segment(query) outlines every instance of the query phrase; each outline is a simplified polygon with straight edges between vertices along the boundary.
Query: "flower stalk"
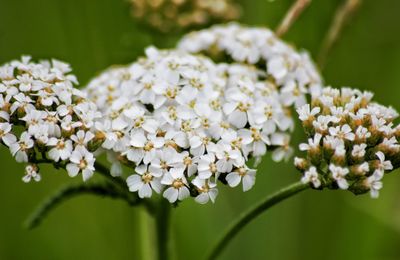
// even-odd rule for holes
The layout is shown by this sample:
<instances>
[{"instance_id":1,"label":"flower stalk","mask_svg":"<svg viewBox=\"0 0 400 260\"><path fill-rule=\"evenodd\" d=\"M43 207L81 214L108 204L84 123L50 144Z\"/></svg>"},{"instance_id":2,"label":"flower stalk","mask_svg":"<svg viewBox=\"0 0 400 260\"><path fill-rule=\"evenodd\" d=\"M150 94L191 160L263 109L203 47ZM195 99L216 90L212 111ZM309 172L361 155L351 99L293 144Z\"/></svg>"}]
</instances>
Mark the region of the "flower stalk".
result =
<instances>
[{"instance_id":1,"label":"flower stalk","mask_svg":"<svg viewBox=\"0 0 400 260\"><path fill-rule=\"evenodd\" d=\"M103 197L107 197L115 199L122 199L127 201L129 200L126 195L116 191L114 187L110 184L82 184L78 185L67 186L61 189L53 195L48 198L42 203L41 203L37 209L27 221L25 226L29 229L32 229L40 225L44 218L54 209L59 205L65 201L74 197L85 194L91 194ZM133 202L128 202L131 204Z\"/></svg>"},{"instance_id":2,"label":"flower stalk","mask_svg":"<svg viewBox=\"0 0 400 260\"><path fill-rule=\"evenodd\" d=\"M290 28L301 14L311 2L311 0L296 0L294 4L292 5L279 25L276 30L276 35L280 37L284 35Z\"/></svg>"},{"instance_id":3,"label":"flower stalk","mask_svg":"<svg viewBox=\"0 0 400 260\"><path fill-rule=\"evenodd\" d=\"M156 232L157 232L158 260L167 260L171 259L171 254L170 231L170 225L171 205L165 200L161 199L158 205L159 206L157 210L156 217Z\"/></svg>"},{"instance_id":4,"label":"flower stalk","mask_svg":"<svg viewBox=\"0 0 400 260\"><path fill-rule=\"evenodd\" d=\"M321 69L323 69L326 63L327 58L330 52L339 38L342 31L347 23L356 12L361 4L362 0L346 0L337 10L334 17L329 29L322 44L320 52L318 58L318 64Z\"/></svg>"},{"instance_id":5,"label":"flower stalk","mask_svg":"<svg viewBox=\"0 0 400 260\"><path fill-rule=\"evenodd\" d=\"M233 238L248 224L262 213L278 203L297 194L298 193L309 188L309 184L305 184L301 182L297 182L290 185L265 198L248 210L240 215L226 230L215 245L213 247L208 255L207 259L217 259L218 257Z\"/></svg>"},{"instance_id":6,"label":"flower stalk","mask_svg":"<svg viewBox=\"0 0 400 260\"><path fill-rule=\"evenodd\" d=\"M141 259L146 260L155 260L157 252L156 253L153 247L156 241L155 219L143 208L142 207L139 211L139 226L141 237Z\"/></svg>"}]
</instances>

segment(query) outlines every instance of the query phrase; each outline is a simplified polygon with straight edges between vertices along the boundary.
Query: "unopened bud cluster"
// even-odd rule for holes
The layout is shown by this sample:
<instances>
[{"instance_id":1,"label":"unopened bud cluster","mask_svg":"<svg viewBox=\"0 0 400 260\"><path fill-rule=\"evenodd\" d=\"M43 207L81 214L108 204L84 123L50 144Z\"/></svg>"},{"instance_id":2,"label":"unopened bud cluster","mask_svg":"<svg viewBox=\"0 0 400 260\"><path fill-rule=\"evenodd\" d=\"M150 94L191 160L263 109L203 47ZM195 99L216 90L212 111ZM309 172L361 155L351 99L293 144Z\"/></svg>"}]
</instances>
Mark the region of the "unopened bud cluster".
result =
<instances>
[{"instance_id":1,"label":"unopened bud cluster","mask_svg":"<svg viewBox=\"0 0 400 260\"><path fill-rule=\"evenodd\" d=\"M162 32L168 32L173 30L190 28L210 24L217 21L228 21L236 19L240 16L240 6L231 0L130 0L132 7L132 13L134 17Z\"/></svg>"},{"instance_id":2,"label":"unopened bud cluster","mask_svg":"<svg viewBox=\"0 0 400 260\"><path fill-rule=\"evenodd\" d=\"M26 170L26 175L23 179L26 183L33 179L38 182L41 178L38 164L42 162L50 162L57 166L66 168L70 176L77 176L80 172L85 180L91 177L94 170L93 166L95 159L92 152L101 144L101 138L97 138L90 130L94 125L94 120L100 116L94 104L86 99L82 92L73 87L77 82L76 77L68 72L72 71L68 64L55 60L36 63L30 61L30 57L23 57L21 61L15 60L0 67L0 142L8 147L17 162L28 163Z\"/></svg>"},{"instance_id":3,"label":"unopened bud cluster","mask_svg":"<svg viewBox=\"0 0 400 260\"><path fill-rule=\"evenodd\" d=\"M270 83L275 85L279 90L281 101L285 106L294 106L298 107L306 103L306 98L307 94L317 94L320 92L321 80L318 72L308 54L303 51L297 51L291 46L281 40L270 30L266 28L250 27L233 23L223 25L216 25L209 28L187 34L178 44L178 48L193 53L202 53L214 58L216 60L229 60L236 62L254 65L265 72Z\"/></svg>"},{"instance_id":4,"label":"unopened bud cluster","mask_svg":"<svg viewBox=\"0 0 400 260\"><path fill-rule=\"evenodd\" d=\"M286 108L280 103L279 94L274 86L265 80L265 74L252 66L240 64L216 64L207 58L188 54L181 51L163 51L148 47L146 57L126 67L112 68L91 81L85 91L97 105L103 114L103 120L95 125L97 130L105 133L104 148L115 152L109 155L114 175L120 174L121 163L133 167L137 173L126 179L130 190L139 194L142 198L152 196L152 192L160 193L172 203L193 195L198 203L205 203L210 200L214 201L218 191L217 184L221 182L233 187L242 183L244 192L251 188L255 181L255 170L249 168L247 162L251 157L261 158L267 150L274 147L273 158L279 160L289 157L292 151L288 143L293 126L293 122Z\"/></svg>"},{"instance_id":5,"label":"unopened bud cluster","mask_svg":"<svg viewBox=\"0 0 400 260\"><path fill-rule=\"evenodd\" d=\"M322 95L313 97L311 103L298 108L299 117L309 138L307 143L300 144L300 150L308 152L305 158L295 158L295 165L303 173L302 182L311 184L315 188L324 188L348 190L356 194L360 194L370 191L371 197L377 197L382 186L381 181L385 174L400 166L400 146L398 142L400 135L400 127L393 124L393 120L397 118L398 114L393 108L380 105L371 101L373 94L350 88L335 89L330 87L323 90Z\"/></svg>"}]
</instances>

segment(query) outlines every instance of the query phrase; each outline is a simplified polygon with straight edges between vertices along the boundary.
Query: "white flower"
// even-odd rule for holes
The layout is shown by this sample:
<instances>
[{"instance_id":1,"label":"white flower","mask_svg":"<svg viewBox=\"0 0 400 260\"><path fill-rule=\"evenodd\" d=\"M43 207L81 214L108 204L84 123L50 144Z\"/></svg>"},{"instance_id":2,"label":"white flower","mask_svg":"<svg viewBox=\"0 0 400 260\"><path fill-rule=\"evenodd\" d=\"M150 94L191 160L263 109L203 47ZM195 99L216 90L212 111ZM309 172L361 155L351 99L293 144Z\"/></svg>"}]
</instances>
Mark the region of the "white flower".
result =
<instances>
[{"instance_id":1,"label":"white flower","mask_svg":"<svg viewBox=\"0 0 400 260\"><path fill-rule=\"evenodd\" d=\"M334 117L328 116L319 115L316 120L312 122L314 129L315 127L316 132L320 133L324 133L328 131L328 127L329 123L331 123Z\"/></svg>"},{"instance_id":2,"label":"white flower","mask_svg":"<svg viewBox=\"0 0 400 260\"><path fill-rule=\"evenodd\" d=\"M333 165L335 164L330 164L329 166L329 170L331 173L333 178L337 183L340 189L344 189L344 190L348 189L349 185L345 177L349 172L350 171L346 168L345 168L338 166Z\"/></svg>"},{"instance_id":3,"label":"white flower","mask_svg":"<svg viewBox=\"0 0 400 260\"><path fill-rule=\"evenodd\" d=\"M145 136L143 131L139 130L133 132L131 135L130 144L134 149L128 150L127 155L128 159L134 162L139 162L143 159L143 163L147 164L156 157L156 150L164 146L164 139L155 135L150 134Z\"/></svg>"},{"instance_id":4,"label":"white flower","mask_svg":"<svg viewBox=\"0 0 400 260\"><path fill-rule=\"evenodd\" d=\"M391 170L393 169L393 165L392 165L391 161L387 160L385 160L385 154L380 151L376 153L376 157L377 156L379 160L376 170L379 174L376 175L381 176L383 176L385 170Z\"/></svg>"},{"instance_id":5,"label":"white flower","mask_svg":"<svg viewBox=\"0 0 400 260\"><path fill-rule=\"evenodd\" d=\"M367 186L370 188L370 194L372 198L378 198L379 194L379 190L382 189L383 185L381 181L381 176L374 174L372 175L366 179Z\"/></svg>"},{"instance_id":6,"label":"white flower","mask_svg":"<svg viewBox=\"0 0 400 260\"><path fill-rule=\"evenodd\" d=\"M248 111L249 111L251 107L251 103L247 100L241 100L236 103L234 102L228 103L223 106L224 113L228 115L228 122L238 128L244 128L248 120Z\"/></svg>"},{"instance_id":7,"label":"white flower","mask_svg":"<svg viewBox=\"0 0 400 260\"><path fill-rule=\"evenodd\" d=\"M172 177L177 178L182 175L185 169L185 167L181 159L183 159L173 148L167 147L169 148L164 148L161 150L157 150L155 155L153 159L151 161L151 169L153 169L153 171L159 171L161 175L162 174L170 173Z\"/></svg>"},{"instance_id":8,"label":"white flower","mask_svg":"<svg viewBox=\"0 0 400 260\"><path fill-rule=\"evenodd\" d=\"M12 156L14 156L17 162L28 162L28 152L34 145L34 141L33 141L31 136L27 132L23 132L19 140L15 142L10 144L9 146Z\"/></svg>"},{"instance_id":9,"label":"white flower","mask_svg":"<svg viewBox=\"0 0 400 260\"><path fill-rule=\"evenodd\" d=\"M319 180L318 173L316 169L316 167L312 166L306 171L304 173L303 177L301 178L301 182L306 183L312 183L314 187L315 188L319 188L321 185L321 181Z\"/></svg>"},{"instance_id":10,"label":"white flower","mask_svg":"<svg viewBox=\"0 0 400 260\"><path fill-rule=\"evenodd\" d=\"M394 152L399 152L400 148L400 144L399 146L397 139L394 136L389 139L385 137L381 144L385 148Z\"/></svg>"},{"instance_id":11,"label":"white flower","mask_svg":"<svg viewBox=\"0 0 400 260\"><path fill-rule=\"evenodd\" d=\"M196 156L200 156L204 154L205 154L205 152L209 150L210 143L211 145L215 145L212 141L211 143L211 138L207 136L204 134L198 134L200 135L196 135L192 136L189 140L190 148L191 155L192 154Z\"/></svg>"},{"instance_id":12,"label":"white flower","mask_svg":"<svg viewBox=\"0 0 400 260\"><path fill-rule=\"evenodd\" d=\"M355 139L358 140L365 141L369 138L371 137L371 133L368 130L368 129L362 126L359 126L356 130L355 135Z\"/></svg>"},{"instance_id":13,"label":"white flower","mask_svg":"<svg viewBox=\"0 0 400 260\"><path fill-rule=\"evenodd\" d=\"M318 133L316 134L315 134L314 138L309 138L308 140L308 144L304 143L303 143L299 145L299 149L302 151L306 151L318 149L319 145L320 147L320 143L322 136L322 135Z\"/></svg>"},{"instance_id":14,"label":"white flower","mask_svg":"<svg viewBox=\"0 0 400 260\"><path fill-rule=\"evenodd\" d=\"M315 107L311 109L309 104L307 104L302 106L297 109L297 113L299 114L299 118L301 121L305 121L308 120L313 119L315 115L317 115L320 111L320 107Z\"/></svg>"},{"instance_id":15,"label":"white flower","mask_svg":"<svg viewBox=\"0 0 400 260\"><path fill-rule=\"evenodd\" d=\"M43 111L37 110L29 110L25 116L20 119L24 121L25 121L28 126L28 130L29 134L34 135L38 133L39 131L39 127L43 122L46 117L47 113Z\"/></svg>"},{"instance_id":16,"label":"white flower","mask_svg":"<svg viewBox=\"0 0 400 260\"><path fill-rule=\"evenodd\" d=\"M195 185L199 193L196 197L195 201L201 204L205 204L210 200L214 203L216 198L218 194L218 189L216 188L216 184L207 180L202 179L197 177L192 181L193 185Z\"/></svg>"},{"instance_id":17,"label":"white flower","mask_svg":"<svg viewBox=\"0 0 400 260\"><path fill-rule=\"evenodd\" d=\"M47 143L47 146L55 147L48 152L48 154L49 158L56 162L57 162L61 159L62 160L67 160L70 156L72 153L73 148L72 141L70 140L65 140L64 138L58 139L53 137L52 139L51 137Z\"/></svg>"},{"instance_id":18,"label":"white flower","mask_svg":"<svg viewBox=\"0 0 400 260\"><path fill-rule=\"evenodd\" d=\"M190 194L189 190L187 186L188 184L186 179L183 174L177 178L171 177L173 176L169 173L165 174L164 174L163 178L161 181L162 184L170 186L164 191L163 196L165 198L171 203L173 203L177 201L177 200L181 200L181 201L190 196Z\"/></svg>"},{"instance_id":19,"label":"white flower","mask_svg":"<svg viewBox=\"0 0 400 260\"><path fill-rule=\"evenodd\" d=\"M271 141L270 138L266 132L262 131L260 133L260 130L254 127L253 127L249 130L245 129L241 129L238 131L239 137L241 140L241 144L245 145L250 148L250 151L254 157L260 157L264 155L267 151L267 145L271 145Z\"/></svg>"},{"instance_id":20,"label":"white flower","mask_svg":"<svg viewBox=\"0 0 400 260\"><path fill-rule=\"evenodd\" d=\"M23 182L28 183L33 179L34 181L39 182L41 180L41 176L38 171L38 169L36 165L27 165L25 168L25 176L22 178Z\"/></svg>"},{"instance_id":21,"label":"white flower","mask_svg":"<svg viewBox=\"0 0 400 260\"><path fill-rule=\"evenodd\" d=\"M160 182L160 178L162 175L162 171L153 171L146 165L140 165L135 168L136 174L129 176L126 181L130 191L134 192L138 191L139 198L148 198L152 196L152 189L157 193L161 193L162 186Z\"/></svg>"},{"instance_id":22,"label":"white flower","mask_svg":"<svg viewBox=\"0 0 400 260\"><path fill-rule=\"evenodd\" d=\"M37 128L34 135L32 136L36 139L36 143L37 143L40 145L45 145L48 143L49 137L49 128L47 124L42 124L37 127Z\"/></svg>"},{"instance_id":23,"label":"white flower","mask_svg":"<svg viewBox=\"0 0 400 260\"><path fill-rule=\"evenodd\" d=\"M94 158L92 153L88 152L86 149L81 146L77 146L75 150L72 153L70 157L70 162L72 163L67 164L66 168L70 177L74 177L80 173L81 173L84 181L86 181L92 176L95 169L94 166L95 158Z\"/></svg>"},{"instance_id":24,"label":"white flower","mask_svg":"<svg viewBox=\"0 0 400 260\"><path fill-rule=\"evenodd\" d=\"M289 143L290 141L290 137L288 134L280 133L274 133L271 138L271 145L276 146L278 147L273 151L272 155L272 159L276 162L282 161L283 160L288 161L289 159L292 155L294 151L292 147L291 147Z\"/></svg>"},{"instance_id":25,"label":"white flower","mask_svg":"<svg viewBox=\"0 0 400 260\"><path fill-rule=\"evenodd\" d=\"M354 145L353 148L353 149L351 153L352 156L358 158L363 158L365 156L367 145L363 143L363 144L358 145Z\"/></svg>"},{"instance_id":26,"label":"white flower","mask_svg":"<svg viewBox=\"0 0 400 260\"><path fill-rule=\"evenodd\" d=\"M74 142L77 147L85 148L91 140L95 137L93 133L89 131L86 132L82 130L80 130L75 134L77 135L73 135L70 137Z\"/></svg>"},{"instance_id":27,"label":"white flower","mask_svg":"<svg viewBox=\"0 0 400 260\"><path fill-rule=\"evenodd\" d=\"M33 104L33 100L28 96L22 93L20 93L12 97L16 100L12 103L11 108L11 114L14 114L15 111L17 111L17 109L23 110L25 112L32 110L35 110L35 108Z\"/></svg>"},{"instance_id":28,"label":"white flower","mask_svg":"<svg viewBox=\"0 0 400 260\"><path fill-rule=\"evenodd\" d=\"M242 180L243 192L247 191L253 187L255 182L255 178L256 170L250 169L245 166L236 169L232 172L227 175L226 177L226 181L227 181L229 186L232 187L236 187Z\"/></svg>"},{"instance_id":29,"label":"white flower","mask_svg":"<svg viewBox=\"0 0 400 260\"><path fill-rule=\"evenodd\" d=\"M352 134L352 130L348 124L343 124L345 125L334 127L330 127L329 130L330 135L338 138L343 140L346 139L350 141L354 141L355 137L355 135L353 132Z\"/></svg>"},{"instance_id":30,"label":"white flower","mask_svg":"<svg viewBox=\"0 0 400 260\"><path fill-rule=\"evenodd\" d=\"M234 165L236 167L243 166L245 160L244 159L240 152L240 151L234 149L229 145L227 145L219 144L215 154L218 160L216 164L218 172L224 173L227 172L231 172Z\"/></svg>"},{"instance_id":31,"label":"white flower","mask_svg":"<svg viewBox=\"0 0 400 260\"><path fill-rule=\"evenodd\" d=\"M145 116L145 110L139 107L134 106L127 110L124 110L124 114L129 120L133 122L133 128L141 128L148 132L153 134L156 132L158 125L157 121L153 119L146 117Z\"/></svg>"},{"instance_id":32,"label":"white flower","mask_svg":"<svg viewBox=\"0 0 400 260\"><path fill-rule=\"evenodd\" d=\"M111 164L110 172L111 176L115 177L120 176L121 176L123 172L122 165L122 164L118 159L115 153L108 151L107 154L107 159Z\"/></svg>"},{"instance_id":33,"label":"white flower","mask_svg":"<svg viewBox=\"0 0 400 260\"><path fill-rule=\"evenodd\" d=\"M176 131L172 129L168 129L166 132L164 138L166 147L167 146L171 146L173 147L178 146L185 149L189 147L189 142L187 136L184 132L180 131Z\"/></svg>"},{"instance_id":34,"label":"white flower","mask_svg":"<svg viewBox=\"0 0 400 260\"><path fill-rule=\"evenodd\" d=\"M184 171L186 171L187 176L190 177L196 173L197 171L198 164L199 158L198 156L191 157L190 153L186 151L182 151L184 152L179 153L176 161L173 165L174 168L181 169Z\"/></svg>"},{"instance_id":35,"label":"white flower","mask_svg":"<svg viewBox=\"0 0 400 260\"><path fill-rule=\"evenodd\" d=\"M275 57L268 61L267 68L268 66L268 72L273 75L273 76L279 80L283 79L286 75L287 75L288 71L287 63L284 57L278 56Z\"/></svg>"},{"instance_id":36,"label":"white flower","mask_svg":"<svg viewBox=\"0 0 400 260\"><path fill-rule=\"evenodd\" d=\"M0 139L5 145L10 146L10 144L15 143L16 141L16 136L10 133L12 129L12 125L8 123L0 123Z\"/></svg>"},{"instance_id":37,"label":"white flower","mask_svg":"<svg viewBox=\"0 0 400 260\"><path fill-rule=\"evenodd\" d=\"M66 131L67 132L72 132L74 129L82 126L82 123L80 122L76 122L72 120L72 116L70 115L66 115L61 121L61 126L62 130Z\"/></svg>"},{"instance_id":38,"label":"white flower","mask_svg":"<svg viewBox=\"0 0 400 260\"><path fill-rule=\"evenodd\" d=\"M219 175L218 173L217 166L215 162L216 157L215 156L213 153L209 153L211 154L202 155L199 160L198 165L198 176L203 179L207 179L214 175L215 175L217 179Z\"/></svg>"}]
</instances>

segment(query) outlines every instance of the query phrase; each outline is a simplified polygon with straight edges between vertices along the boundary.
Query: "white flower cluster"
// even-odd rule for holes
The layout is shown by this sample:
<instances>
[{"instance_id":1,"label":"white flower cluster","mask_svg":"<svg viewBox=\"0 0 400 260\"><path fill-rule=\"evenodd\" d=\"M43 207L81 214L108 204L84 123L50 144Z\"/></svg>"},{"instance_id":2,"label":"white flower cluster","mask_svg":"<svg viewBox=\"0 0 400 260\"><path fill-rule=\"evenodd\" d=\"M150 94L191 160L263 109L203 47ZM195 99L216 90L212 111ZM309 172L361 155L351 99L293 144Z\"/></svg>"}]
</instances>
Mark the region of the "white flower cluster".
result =
<instances>
[{"instance_id":1,"label":"white flower cluster","mask_svg":"<svg viewBox=\"0 0 400 260\"><path fill-rule=\"evenodd\" d=\"M37 164L41 162L50 162L67 169L70 176L76 176L80 172L85 180L92 176L94 169L93 165L95 160L92 153L95 149L96 141L102 141L89 131L94 125L94 120L100 116L94 103L87 100L82 92L73 87L77 82L75 75L68 74L71 70L69 65L56 60L33 63L27 55L20 61L15 60L0 67L0 142L8 147L17 162L29 163L26 169L26 175L23 179L26 183L33 179L38 182L41 178Z\"/></svg>"},{"instance_id":2,"label":"white flower cluster","mask_svg":"<svg viewBox=\"0 0 400 260\"><path fill-rule=\"evenodd\" d=\"M107 150L115 152L108 156L112 163L112 175L121 175L121 163L135 168L136 173L126 179L130 190L137 193L142 198L151 197L153 192L160 193L172 203L192 195L198 203L206 203L210 200L214 202L218 192L217 187L218 180L232 187L242 184L244 192L251 188L255 181L255 170L249 168L246 164L250 157L259 158L266 153L268 147L274 148L273 158L277 160L289 157L292 150L288 144L293 123L286 109L279 101L279 95L274 86L264 79L267 75L251 66L235 64L215 64L208 58L186 54L180 51L162 51L151 47L146 50L146 57L126 67L111 68L90 82L85 90L103 113L103 119L96 123L97 130L103 132L106 139L102 146Z\"/></svg>"},{"instance_id":3,"label":"white flower cluster","mask_svg":"<svg viewBox=\"0 0 400 260\"><path fill-rule=\"evenodd\" d=\"M297 107L307 103L306 98L307 94L314 94L320 92L321 80L318 72L310 58L306 52L299 52L275 36L273 32L266 28L248 27L234 23L222 25L216 25L209 28L187 34L178 44L178 48L193 53L203 53L216 59L232 60L237 62L255 65L266 72L270 82L278 87L281 97L281 102L287 106L295 105Z\"/></svg>"},{"instance_id":4,"label":"white flower cluster","mask_svg":"<svg viewBox=\"0 0 400 260\"><path fill-rule=\"evenodd\" d=\"M307 158L295 158L295 166L304 173L302 180L305 183L311 183L314 188L338 188L351 191L357 195L369 191L372 197L377 197L382 186L382 179L384 174L398 167L400 162L400 146L398 142L400 126L394 127L393 121L398 115L394 109L371 102L373 94L369 92L363 92L356 89L344 88L340 89L325 88L321 96L313 97L311 105L308 104L298 108L299 117L309 138L307 143L300 144L300 150L307 152Z\"/></svg>"}]
</instances>

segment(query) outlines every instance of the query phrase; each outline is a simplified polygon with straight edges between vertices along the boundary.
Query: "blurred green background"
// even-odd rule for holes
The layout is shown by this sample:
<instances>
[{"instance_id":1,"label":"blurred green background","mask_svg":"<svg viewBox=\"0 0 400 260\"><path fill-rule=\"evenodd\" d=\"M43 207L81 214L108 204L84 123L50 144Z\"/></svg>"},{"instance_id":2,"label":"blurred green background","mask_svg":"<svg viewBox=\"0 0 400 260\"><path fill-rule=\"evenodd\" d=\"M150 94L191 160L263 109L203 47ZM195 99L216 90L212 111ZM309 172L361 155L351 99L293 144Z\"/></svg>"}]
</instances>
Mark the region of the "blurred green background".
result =
<instances>
[{"instance_id":1,"label":"blurred green background","mask_svg":"<svg viewBox=\"0 0 400 260\"><path fill-rule=\"evenodd\" d=\"M220 259L400 259L400 176L393 174L384 179L384 188L378 200L371 200L368 195L357 197L347 192L334 191L307 191L279 205L253 222L228 246ZM22 223L40 201L64 184L82 181L78 179L71 179L63 172L57 172L47 168L42 169L43 182L22 184L23 166L16 164L5 148L0 149L1 176L0 181L0 259L140 259L140 229L137 209L128 207L122 202L88 196L84 196L68 201L51 214L40 227L32 231L24 230ZM71 63L82 85L109 65L129 63L143 52L144 47L153 43L153 37L130 17L129 4L123 0L0 0L0 64L24 54L30 54L37 58L47 58L54 57ZM399 109L400 87L400 0L365 0L357 14L346 29L330 57L323 73L327 84L335 86L350 86L376 91L376 100ZM215 205L210 204L203 206L188 200L173 210L173 237L178 259L201 259L226 226L245 209L266 195L283 186L298 180L300 176L289 163L276 164L266 157L259 169L256 185L250 192L242 193L240 189L222 189ZM315 0L284 38L298 46L308 49L315 58L337 5L343 2L338 0ZM293 1L289 0L254 0L250 1L242 0L243 14L241 22L275 27ZM162 46L173 46L174 35L163 38ZM294 142L298 143L303 134L298 130Z\"/></svg>"}]
</instances>

